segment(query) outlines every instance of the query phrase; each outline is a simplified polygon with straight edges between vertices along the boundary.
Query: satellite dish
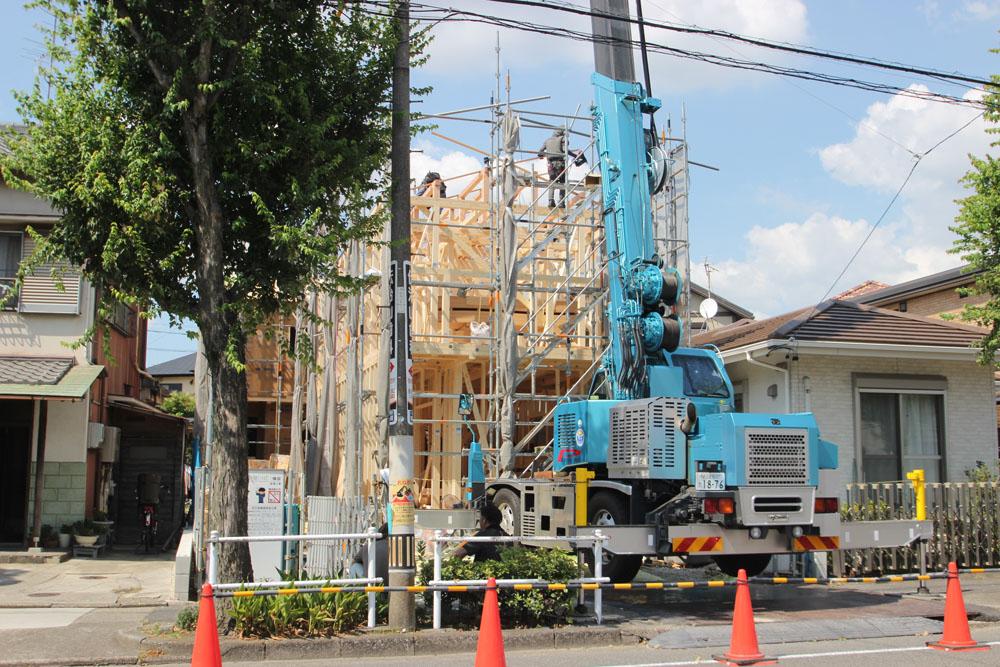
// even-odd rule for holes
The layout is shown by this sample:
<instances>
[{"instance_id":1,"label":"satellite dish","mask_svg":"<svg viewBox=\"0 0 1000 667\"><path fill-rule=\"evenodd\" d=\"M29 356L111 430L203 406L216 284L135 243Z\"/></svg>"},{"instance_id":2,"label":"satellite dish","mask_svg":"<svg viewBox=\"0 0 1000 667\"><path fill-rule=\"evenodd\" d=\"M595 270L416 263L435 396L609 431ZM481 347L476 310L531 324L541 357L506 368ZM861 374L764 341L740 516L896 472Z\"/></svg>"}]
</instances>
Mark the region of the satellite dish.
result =
<instances>
[{"instance_id":1,"label":"satellite dish","mask_svg":"<svg viewBox=\"0 0 1000 667\"><path fill-rule=\"evenodd\" d=\"M718 302L711 298L706 298L701 303L699 307L699 312L701 316L707 320L713 318L718 312Z\"/></svg>"}]
</instances>

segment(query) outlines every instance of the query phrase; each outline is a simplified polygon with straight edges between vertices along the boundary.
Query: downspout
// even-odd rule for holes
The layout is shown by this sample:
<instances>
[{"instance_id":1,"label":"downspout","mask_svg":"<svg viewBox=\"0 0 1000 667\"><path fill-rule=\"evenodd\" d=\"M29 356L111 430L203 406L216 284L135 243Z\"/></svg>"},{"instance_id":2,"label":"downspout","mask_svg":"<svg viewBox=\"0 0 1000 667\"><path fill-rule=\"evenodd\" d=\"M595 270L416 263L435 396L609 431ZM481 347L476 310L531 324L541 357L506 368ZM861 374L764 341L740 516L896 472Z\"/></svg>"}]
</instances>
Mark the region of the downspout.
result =
<instances>
[{"instance_id":1,"label":"downspout","mask_svg":"<svg viewBox=\"0 0 1000 667\"><path fill-rule=\"evenodd\" d=\"M751 351L745 352L747 362L751 365L756 366L781 373L783 375L785 388L784 397L784 413L790 413L790 374L788 369L784 369L777 366L764 363L753 358Z\"/></svg>"}]
</instances>

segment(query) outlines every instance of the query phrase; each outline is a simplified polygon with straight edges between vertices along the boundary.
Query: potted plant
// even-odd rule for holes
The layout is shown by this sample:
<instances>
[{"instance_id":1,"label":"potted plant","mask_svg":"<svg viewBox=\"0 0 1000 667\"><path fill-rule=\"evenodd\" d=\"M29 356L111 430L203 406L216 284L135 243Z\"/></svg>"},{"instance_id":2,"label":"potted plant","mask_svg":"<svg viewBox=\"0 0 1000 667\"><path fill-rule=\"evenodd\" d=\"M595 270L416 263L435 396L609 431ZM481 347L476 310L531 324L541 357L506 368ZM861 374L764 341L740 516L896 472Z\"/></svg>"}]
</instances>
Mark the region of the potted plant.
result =
<instances>
[{"instance_id":1,"label":"potted plant","mask_svg":"<svg viewBox=\"0 0 1000 667\"><path fill-rule=\"evenodd\" d=\"M58 536L52 526L47 524L42 524L40 532L40 543L43 548L54 548L58 547Z\"/></svg>"},{"instance_id":2,"label":"potted plant","mask_svg":"<svg viewBox=\"0 0 1000 667\"><path fill-rule=\"evenodd\" d=\"M81 546L94 546L98 539L98 531L91 521L79 521L74 524L74 532L76 543Z\"/></svg>"},{"instance_id":3,"label":"potted plant","mask_svg":"<svg viewBox=\"0 0 1000 667\"><path fill-rule=\"evenodd\" d=\"M73 529L70 524L62 524L59 530L58 537L58 545L60 549L66 549L70 546Z\"/></svg>"},{"instance_id":4,"label":"potted plant","mask_svg":"<svg viewBox=\"0 0 1000 667\"><path fill-rule=\"evenodd\" d=\"M109 520L107 513L101 510L95 510L93 514L93 524L96 526L98 534L102 539L102 543L110 543L109 535L113 529L114 521Z\"/></svg>"}]
</instances>

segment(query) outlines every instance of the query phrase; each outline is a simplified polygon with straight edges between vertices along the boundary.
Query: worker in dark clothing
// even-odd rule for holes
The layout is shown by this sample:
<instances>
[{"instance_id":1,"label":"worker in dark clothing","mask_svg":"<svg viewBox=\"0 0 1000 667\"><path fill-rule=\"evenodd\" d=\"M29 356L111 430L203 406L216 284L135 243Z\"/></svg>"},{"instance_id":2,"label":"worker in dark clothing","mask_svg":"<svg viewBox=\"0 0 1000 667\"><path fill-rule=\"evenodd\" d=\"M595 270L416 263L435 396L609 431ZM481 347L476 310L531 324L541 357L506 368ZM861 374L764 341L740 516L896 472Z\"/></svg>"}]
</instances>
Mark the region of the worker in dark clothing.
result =
<instances>
[{"instance_id":1,"label":"worker in dark clothing","mask_svg":"<svg viewBox=\"0 0 1000 667\"><path fill-rule=\"evenodd\" d=\"M563 128L557 128L551 136L547 138L539 151L538 156L546 159L548 176L550 182L548 207L555 207L557 202L561 206L565 207L566 183L566 157L567 151L565 131ZM557 201L556 194L557 189L560 194Z\"/></svg>"},{"instance_id":2,"label":"worker in dark clothing","mask_svg":"<svg viewBox=\"0 0 1000 667\"><path fill-rule=\"evenodd\" d=\"M488 542L464 542L452 555L460 558L471 555L477 562L499 559L499 548L504 543ZM491 536L489 537L507 536L506 532L501 528L502 517L498 508L491 504L485 504L480 511L480 530L474 535L478 537Z\"/></svg>"},{"instance_id":3,"label":"worker in dark clothing","mask_svg":"<svg viewBox=\"0 0 1000 667\"><path fill-rule=\"evenodd\" d=\"M446 185L438 172L429 171L426 175L416 191L416 196L423 196L436 181L438 184L438 195L441 199L446 197Z\"/></svg>"},{"instance_id":4,"label":"worker in dark clothing","mask_svg":"<svg viewBox=\"0 0 1000 667\"><path fill-rule=\"evenodd\" d=\"M565 128L557 128L550 137L546 139L542 147L538 152L538 156L547 159L547 170L550 183L549 198L549 207L559 206L565 208L566 190L567 156L573 159L573 164L579 166L586 163L586 158L581 151L569 149L567 145L566 132ZM555 196L557 189L559 193L558 200Z\"/></svg>"},{"instance_id":5,"label":"worker in dark clothing","mask_svg":"<svg viewBox=\"0 0 1000 667\"><path fill-rule=\"evenodd\" d=\"M378 531L382 537L375 540L375 576L380 577L384 585L388 583L388 524L383 524ZM349 569L349 578L366 579L368 568L368 554L367 545L360 548L354 557L354 561Z\"/></svg>"}]
</instances>

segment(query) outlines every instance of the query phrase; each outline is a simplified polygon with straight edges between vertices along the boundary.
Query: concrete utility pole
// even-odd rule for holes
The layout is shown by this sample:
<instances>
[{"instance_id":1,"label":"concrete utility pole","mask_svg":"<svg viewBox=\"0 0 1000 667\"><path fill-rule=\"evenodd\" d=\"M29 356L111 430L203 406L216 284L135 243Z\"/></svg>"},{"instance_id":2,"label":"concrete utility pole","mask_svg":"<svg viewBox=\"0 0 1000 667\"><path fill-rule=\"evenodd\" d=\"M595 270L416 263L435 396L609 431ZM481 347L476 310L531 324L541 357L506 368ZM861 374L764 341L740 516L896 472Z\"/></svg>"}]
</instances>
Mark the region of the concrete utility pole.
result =
<instances>
[{"instance_id":1,"label":"concrete utility pole","mask_svg":"<svg viewBox=\"0 0 1000 667\"><path fill-rule=\"evenodd\" d=\"M401 0L396 7L397 45L395 51L393 80L391 167L391 248L389 273L390 311L392 319L388 423L389 445L389 504L391 511L389 546L389 585L394 586L411 586L415 580L412 367L410 347L410 117L410 67L409 2ZM391 592L389 602L389 626L394 629L415 629L415 600L411 593Z\"/></svg>"}]
</instances>

